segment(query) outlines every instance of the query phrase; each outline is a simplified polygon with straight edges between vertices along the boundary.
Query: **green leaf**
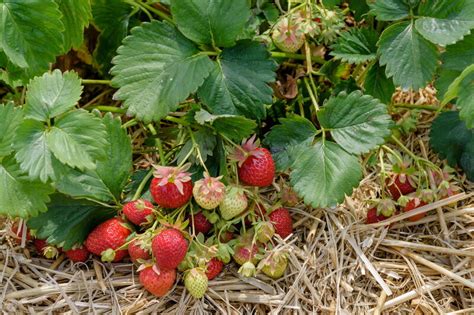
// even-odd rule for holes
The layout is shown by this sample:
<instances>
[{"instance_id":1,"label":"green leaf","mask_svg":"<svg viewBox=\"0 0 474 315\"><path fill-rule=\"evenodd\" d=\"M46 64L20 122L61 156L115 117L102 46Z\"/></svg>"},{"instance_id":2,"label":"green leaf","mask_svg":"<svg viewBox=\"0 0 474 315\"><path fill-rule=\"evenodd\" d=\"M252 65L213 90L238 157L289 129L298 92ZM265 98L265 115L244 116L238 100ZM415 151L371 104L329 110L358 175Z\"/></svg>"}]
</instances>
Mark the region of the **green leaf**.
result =
<instances>
[{"instance_id":1,"label":"green leaf","mask_svg":"<svg viewBox=\"0 0 474 315\"><path fill-rule=\"evenodd\" d=\"M441 56L442 65L441 65L436 84L440 98L444 96L449 86L462 72L466 68L472 64L474 64L474 50L471 48L474 47L474 33L467 36L462 40L453 45L448 46L445 51Z\"/></svg>"},{"instance_id":2,"label":"green leaf","mask_svg":"<svg viewBox=\"0 0 474 315\"><path fill-rule=\"evenodd\" d=\"M467 177L470 181L474 181L474 137L472 137L471 141L466 145L465 149L460 158L459 163L460 167L465 171Z\"/></svg>"},{"instance_id":3,"label":"green leaf","mask_svg":"<svg viewBox=\"0 0 474 315\"><path fill-rule=\"evenodd\" d=\"M466 92L462 85L462 83L467 77L469 82L469 76L474 73L474 64L473 64L471 65L465 69L463 71L449 86L442 100L441 105L443 106L445 105L455 98L461 93L465 93Z\"/></svg>"},{"instance_id":4,"label":"green leaf","mask_svg":"<svg viewBox=\"0 0 474 315\"><path fill-rule=\"evenodd\" d=\"M460 110L460 118L465 121L467 127L471 129L474 128L474 63L472 65L466 68L451 84L448 89L441 103L443 106L453 99L457 97L456 105Z\"/></svg>"},{"instance_id":5,"label":"green leaf","mask_svg":"<svg viewBox=\"0 0 474 315\"><path fill-rule=\"evenodd\" d=\"M390 129L393 123L385 105L378 100L368 95L364 95L359 91L354 91L349 95L343 92L328 100L317 114L320 123L322 127L330 132L335 141L347 151L356 154L365 153L384 143L384 138L390 135Z\"/></svg>"},{"instance_id":6,"label":"green leaf","mask_svg":"<svg viewBox=\"0 0 474 315\"><path fill-rule=\"evenodd\" d=\"M98 38L98 43L94 52L94 56L99 68L103 74L108 74L111 67L112 58L116 55L116 50L121 44L123 39L127 36L130 25L134 23L131 12L132 12L133 8L130 4L120 0L116 1L104 0L92 0L92 7L93 23L101 32Z\"/></svg>"},{"instance_id":7,"label":"green leaf","mask_svg":"<svg viewBox=\"0 0 474 315\"><path fill-rule=\"evenodd\" d=\"M121 122L120 118L114 118L112 114L108 112L102 120L106 128L108 144L105 147L106 155L106 159L98 161L96 171L98 175L116 198L119 199L123 189L128 181L133 167L132 160L132 145L131 140L127 133L126 129L122 128Z\"/></svg>"},{"instance_id":8,"label":"green leaf","mask_svg":"<svg viewBox=\"0 0 474 315\"><path fill-rule=\"evenodd\" d=\"M474 28L474 2L462 0L433 0L422 2L419 8L419 15L424 16L416 20L415 25L420 34L424 36L428 40L436 44L443 46L453 44L461 39L466 35L470 33L470 29Z\"/></svg>"},{"instance_id":9,"label":"green leaf","mask_svg":"<svg viewBox=\"0 0 474 315\"><path fill-rule=\"evenodd\" d=\"M295 157L290 176L290 180L291 184L298 195L303 198L305 203L315 207L320 207L333 206L344 200L345 195L351 195L354 188L358 185L362 175L361 167L357 158L343 150L340 146L335 143L328 141L323 142L319 141L313 146L298 150Z\"/></svg>"},{"instance_id":10,"label":"green leaf","mask_svg":"<svg viewBox=\"0 0 474 315\"><path fill-rule=\"evenodd\" d=\"M64 164L81 169L96 169L96 160L101 159L105 157L105 148L107 144L105 128L100 119L84 110L78 110L67 113L57 119L54 126L48 131L47 138L47 142L48 146L56 158Z\"/></svg>"},{"instance_id":11,"label":"green leaf","mask_svg":"<svg viewBox=\"0 0 474 315\"><path fill-rule=\"evenodd\" d=\"M234 45L237 37L242 31L246 23L250 16L250 8L247 0L235 0L231 1L225 0L173 0L171 3L171 10L173 17L177 24L179 30L189 39L199 44L206 44L213 45L217 47L229 47Z\"/></svg>"},{"instance_id":12,"label":"green leaf","mask_svg":"<svg viewBox=\"0 0 474 315\"><path fill-rule=\"evenodd\" d=\"M13 151L12 144L18 127L22 121L23 117L22 112L19 108L15 108L13 104L0 104L0 157L7 156Z\"/></svg>"},{"instance_id":13,"label":"green leaf","mask_svg":"<svg viewBox=\"0 0 474 315\"><path fill-rule=\"evenodd\" d=\"M217 142L216 136L212 132L209 128L204 128L192 133L197 146L200 152L202 160L205 163L209 157L211 157L216 146ZM184 145L181 150L178 154L177 159L177 163L181 164L190 151L194 149L193 142L190 138ZM191 155L189 159L191 163L200 165L200 161L198 158L196 150L195 154Z\"/></svg>"},{"instance_id":14,"label":"green leaf","mask_svg":"<svg viewBox=\"0 0 474 315\"><path fill-rule=\"evenodd\" d=\"M56 55L60 54L63 49L62 44L63 40L62 33L64 27L61 21L61 14L54 0L30 0L26 4L24 0L3 0L0 4L0 47L12 63L17 66L23 68L28 68L28 75L39 74L48 69L49 63L54 62Z\"/></svg>"},{"instance_id":15,"label":"green leaf","mask_svg":"<svg viewBox=\"0 0 474 315\"><path fill-rule=\"evenodd\" d=\"M42 77L37 77L30 81L27 89L25 111L25 117L41 121L46 121L66 112L74 107L80 99L82 92L81 80L75 72L68 72L62 73L57 69L50 73L45 73Z\"/></svg>"},{"instance_id":16,"label":"green leaf","mask_svg":"<svg viewBox=\"0 0 474 315\"><path fill-rule=\"evenodd\" d=\"M114 196L110 190L99 176L95 170L88 170L82 171L70 167L60 165L62 166L57 167L60 176L55 184L57 190L62 193L70 196L74 198L81 198L103 202L107 203L114 201Z\"/></svg>"},{"instance_id":17,"label":"green leaf","mask_svg":"<svg viewBox=\"0 0 474 315\"><path fill-rule=\"evenodd\" d=\"M178 103L184 100L199 87L212 69L212 63L208 56L200 54L196 46L177 31L177 29L165 22L154 21L133 29L130 36L125 39L122 46L118 49L118 54L113 61L115 65L111 71L114 76L112 81L114 86L120 87L114 96L115 99L124 101L124 107L128 109L128 113L146 122L153 120L158 120L177 108Z\"/></svg>"},{"instance_id":18,"label":"green leaf","mask_svg":"<svg viewBox=\"0 0 474 315\"><path fill-rule=\"evenodd\" d=\"M122 192L129 179L132 168L132 150L131 141L125 129L121 128L121 122L119 118L114 118L112 114L108 113L103 117L102 121L105 126L107 134L106 138L108 143L104 148L106 153L106 158L97 161L97 165L95 170L87 170L83 171L65 166L60 169L61 176L56 183L56 188L62 193L75 198L83 198L105 202L117 202L120 198Z\"/></svg>"},{"instance_id":19,"label":"green leaf","mask_svg":"<svg viewBox=\"0 0 474 315\"><path fill-rule=\"evenodd\" d=\"M395 87L392 80L388 78L385 73L386 71L385 67L380 66L378 62L377 62L371 66L366 75L364 85L365 94L366 93L380 99L383 103L387 104L391 102L392 95L395 91Z\"/></svg>"},{"instance_id":20,"label":"green leaf","mask_svg":"<svg viewBox=\"0 0 474 315\"><path fill-rule=\"evenodd\" d=\"M245 138L246 138L252 134L257 126L257 124L252 120L241 116L229 115L213 115L204 110L201 110L195 114L195 119L199 124L203 125L207 123L213 126L218 133L222 134L227 137L234 141L240 141Z\"/></svg>"},{"instance_id":21,"label":"green leaf","mask_svg":"<svg viewBox=\"0 0 474 315\"><path fill-rule=\"evenodd\" d=\"M225 49L214 64L214 67L209 76L198 90L198 94L204 104L208 106L214 114L221 114L242 115L250 118L259 119L265 117L265 113L264 104L272 104L272 88L267 84L275 80L275 74L276 66L275 62L269 59L269 54L263 45L249 40L238 41L236 46Z\"/></svg>"},{"instance_id":22,"label":"green leaf","mask_svg":"<svg viewBox=\"0 0 474 315\"><path fill-rule=\"evenodd\" d=\"M410 9L409 5L404 2L406 1L400 0L366 0L371 10L376 16L377 20L382 21L392 21L399 20L405 18L409 16Z\"/></svg>"},{"instance_id":23,"label":"green leaf","mask_svg":"<svg viewBox=\"0 0 474 315\"><path fill-rule=\"evenodd\" d=\"M359 21L366 15L370 8L369 7L366 1L354 0L349 0L348 2L351 10L354 14L354 18L355 17L357 21Z\"/></svg>"},{"instance_id":24,"label":"green leaf","mask_svg":"<svg viewBox=\"0 0 474 315\"><path fill-rule=\"evenodd\" d=\"M38 179L45 183L50 179L55 180L56 178L56 173L55 169L58 163L59 163L52 153L47 141L47 133L45 125L41 122L27 118L19 127L15 139L16 158L20 165L22 170L28 173L31 178Z\"/></svg>"},{"instance_id":25,"label":"green leaf","mask_svg":"<svg viewBox=\"0 0 474 315\"><path fill-rule=\"evenodd\" d=\"M37 181L31 181L23 175L17 163L16 165L14 158L11 156L3 159L0 165L0 215L5 215L11 217L16 217L29 218L47 210L46 203L49 202L49 195L55 190L50 186Z\"/></svg>"},{"instance_id":26,"label":"green leaf","mask_svg":"<svg viewBox=\"0 0 474 315\"><path fill-rule=\"evenodd\" d=\"M469 130L464 122L460 120L458 112L452 111L450 112L443 112L433 121L430 133L430 144L433 149L442 159L446 159L450 165L454 167L459 161L466 150L467 145L474 139L474 130Z\"/></svg>"},{"instance_id":27,"label":"green leaf","mask_svg":"<svg viewBox=\"0 0 474 315\"><path fill-rule=\"evenodd\" d=\"M28 223L29 228L36 230L37 237L41 239L47 239L48 243L60 246L66 251L76 244L82 244L92 229L102 222L112 217L116 214L116 210L112 208L108 208L83 200L75 200L59 195L54 195L52 201L48 206L47 212L29 220Z\"/></svg>"},{"instance_id":28,"label":"green leaf","mask_svg":"<svg viewBox=\"0 0 474 315\"><path fill-rule=\"evenodd\" d=\"M273 126L270 132L265 137L264 143L269 146L276 164L278 170L283 171L290 167L294 162L291 158L290 151L297 146L305 146L309 147L312 143L317 132L317 130L311 121L303 117L297 115L293 115L287 118L282 118L279 120L280 124Z\"/></svg>"},{"instance_id":29,"label":"green leaf","mask_svg":"<svg viewBox=\"0 0 474 315\"><path fill-rule=\"evenodd\" d=\"M56 0L56 1L63 16L62 20L65 28L63 35L64 43L63 41L64 52L67 52L72 47L77 49L82 45L84 37L84 28L88 26L91 18L91 7L90 0Z\"/></svg>"},{"instance_id":30,"label":"green leaf","mask_svg":"<svg viewBox=\"0 0 474 315\"><path fill-rule=\"evenodd\" d=\"M432 80L438 61L437 59L438 53L437 47L420 35L414 27L413 23L407 22L401 22L391 26L384 30L378 43L380 55L380 64L386 67L386 71L387 77L393 77L394 84L406 89L411 88L416 90L426 86L428 82Z\"/></svg>"},{"instance_id":31,"label":"green leaf","mask_svg":"<svg viewBox=\"0 0 474 315\"><path fill-rule=\"evenodd\" d=\"M376 44L378 39L378 35L376 31L366 28L354 28L350 30L343 32L331 48L333 49L329 54L345 62L357 64L373 60L376 58L377 48Z\"/></svg>"}]
</instances>

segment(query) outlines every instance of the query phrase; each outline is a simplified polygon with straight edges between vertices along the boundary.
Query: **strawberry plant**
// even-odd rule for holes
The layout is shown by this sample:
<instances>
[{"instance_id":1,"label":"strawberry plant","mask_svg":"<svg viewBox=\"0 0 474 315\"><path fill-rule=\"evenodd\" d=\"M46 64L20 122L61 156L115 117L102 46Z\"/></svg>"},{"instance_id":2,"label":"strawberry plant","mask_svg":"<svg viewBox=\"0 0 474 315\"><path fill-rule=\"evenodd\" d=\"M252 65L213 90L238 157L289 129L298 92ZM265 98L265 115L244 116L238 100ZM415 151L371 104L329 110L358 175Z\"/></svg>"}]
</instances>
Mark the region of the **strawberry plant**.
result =
<instances>
[{"instance_id":1,"label":"strawberry plant","mask_svg":"<svg viewBox=\"0 0 474 315\"><path fill-rule=\"evenodd\" d=\"M471 181L474 177L474 117L473 88L474 4L467 0L377 0L357 1L181 0L159 1L125 0L28 0L0 0L0 79L5 82L0 107L0 215L27 220L28 231L17 225L16 232L33 239L40 253L52 257L62 251L74 262L86 261L92 253L107 262L117 262L129 256L140 272L140 283L155 296L165 296L179 277L194 298L203 298L209 284L232 259L239 265L239 272L246 278L261 273L272 279L283 277L290 262L286 251L277 246L282 240L294 237L292 207L301 202L313 208L335 207L358 187L366 168L379 163L380 197L367 213L367 223L381 222L399 211L410 212L431 202L435 190L441 199L457 193L449 172L415 155L399 141L400 134L416 127L417 108L438 111L431 126L430 143L434 150L453 167L460 167ZM396 103L392 97L396 89L417 90L431 84L437 88L440 105L431 107ZM270 205L267 196L275 187L278 201ZM402 152L383 145L389 138ZM410 218L415 221L425 216L423 212Z\"/></svg>"}]
</instances>

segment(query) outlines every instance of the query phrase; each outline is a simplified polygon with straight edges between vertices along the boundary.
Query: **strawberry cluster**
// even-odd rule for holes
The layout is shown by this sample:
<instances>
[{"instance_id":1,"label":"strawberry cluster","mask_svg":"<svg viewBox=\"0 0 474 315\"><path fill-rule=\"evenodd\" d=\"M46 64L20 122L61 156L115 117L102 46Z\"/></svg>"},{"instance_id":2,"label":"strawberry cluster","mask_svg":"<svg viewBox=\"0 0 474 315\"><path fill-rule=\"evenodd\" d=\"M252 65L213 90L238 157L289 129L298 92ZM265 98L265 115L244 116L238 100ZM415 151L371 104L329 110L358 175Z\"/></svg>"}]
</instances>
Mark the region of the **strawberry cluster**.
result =
<instances>
[{"instance_id":1,"label":"strawberry cluster","mask_svg":"<svg viewBox=\"0 0 474 315\"><path fill-rule=\"evenodd\" d=\"M225 266L233 261L240 266L239 273L249 278L259 272L276 279L284 275L288 263L286 251L276 250L276 237L284 239L291 235L293 230L290 212L279 203L272 206L265 202L258 188L273 185L275 177L275 165L271 154L267 149L260 147L254 136L233 149L229 157L235 171L230 175L214 177L205 171L202 178L193 182L189 164L174 166L155 166L149 192L152 200L142 198L125 203L118 215L100 224L91 231L83 245L64 252L73 262L86 261L91 253L100 257L105 262L118 262L128 257L138 268L140 282L146 290L158 297L166 295L173 287L181 273L185 287L194 298L204 297L211 280L219 276ZM38 252L49 258L55 258L62 250L37 238L35 242ZM293 199L286 204L293 205L297 201L285 187L281 196L283 201ZM22 231L16 228L16 233L21 236Z\"/></svg>"},{"instance_id":2,"label":"strawberry cluster","mask_svg":"<svg viewBox=\"0 0 474 315\"><path fill-rule=\"evenodd\" d=\"M373 206L367 211L366 223L370 224L383 221L395 214L402 212L408 212L426 205L436 200L443 199L458 193L460 188L453 183L452 169L448 167L443 170L437 169L424 169L420 168L416 169L410 162L399 162L394 165L388 177L384 179L385 188L382 192L382 198L372 202ZM408 220L412 222L418 221L425 217L426 211L409 217Z\"/></svg>"}]
</instances>

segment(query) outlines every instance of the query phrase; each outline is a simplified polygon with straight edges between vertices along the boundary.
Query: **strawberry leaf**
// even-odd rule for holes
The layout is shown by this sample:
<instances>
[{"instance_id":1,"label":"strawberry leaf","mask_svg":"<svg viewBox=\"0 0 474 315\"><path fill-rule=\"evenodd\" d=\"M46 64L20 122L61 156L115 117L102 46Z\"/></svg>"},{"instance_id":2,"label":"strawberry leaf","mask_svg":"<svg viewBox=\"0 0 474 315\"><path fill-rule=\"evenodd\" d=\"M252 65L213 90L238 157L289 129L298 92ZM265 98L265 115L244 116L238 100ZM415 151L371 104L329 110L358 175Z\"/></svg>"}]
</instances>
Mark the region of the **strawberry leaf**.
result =
<instances>
[{"instance_id":1,"label":"strawberry leaf","mask_svg":"<svg viewBox=\"0 0 474 315\"><path fill-rule=\"evenodd\" d=\"M165 22L154 21L133 29L130 36L124 39L123 45L118 50L118 54L113 61L115 65L111 71L114 76L112 83L120 88L114 95L115 99L124 101L123 107L128 108L128 113L146 122L163 118L171 111L176 109L178 104L183 101L200 86L212 68L212 63L208 56L200 54L196 46L189 40L179 33L177 29Z\"/></svg>"},{"instance_id":2,"label":"strawberry leaf","mask_svg":"<svg viewBox=\"0 0 474 315\"><path fill-rule=\"evenodd\" d=\"M61 53L63 49L63 39L62 32L64 28L58 6L54 0L30 0L27 4L21 0L4 0L0 2L0 10L3 14L0 17L0 46L11 63L6 66L14 68L14 73L9 74L16 77L11 79L21 79L24 83L31 77L38 75L48 69L49 63L54 62L56 55Z\"/></svg>"},{"instance_id":3,"label":"strawberry leaf","mask_svg":"<svg viewBox=\"0 0 474 315\"><path fill-rule=\"evenodd\" d=\"M84 110L77 110L68 113L60 117L55 121L55 125L47 132L47 145L56 158L64 164L81 169L96 169L96 160L101 159L105 157L105 148L107 144L105 128L100 119Z\"/></svg>"},{"instance_id":4,"label":"strawberry leaf","mask_svg":"<svg viewBox=\"0 0 474 315\"><path fill-rule=\"evenodd\" d=\"M412 88L416 90L420 88L424 88L433 77L438 61L437 59L438 51L435 45L428 41L418 33L412 22L401 22L393 25L384 30L378 43L380 56L380 65L386 66L386 71L387 77L393 77L394 84L405 88Z\"/></svg>"},{"instance_id":5,"label":"strawberry leaf","mask_svg":"<svg viewBox=\"0 0 474 315\"><path fill-rule=\"evenodd\" d=\"M377 20L382 21L393 21L405 18L409 16L410 8L408 4L403 0L369 0L367 1L372 13L376 15Z\"/></svg>"},{"instance_id":6,"label":"strawberry leaf","mask_svg":"<svg viewBox=\"0 0 474 315\"><path fill-rule=\"evenodd\" d=\"M122 44L122 41L127 35L131 25L135 24L136 20L132 14L133 7L129 4L123 1L93 0L92 5L93 24L100 30L97 46L94 52L94 57L100 71L104 74L108 74L111 67L111 62L116 53L117 48Z\"/></svg>"},{"instance_id":7,"label":"strawberry leaf","mask_svg":"<svg viewBox=\"0 0 474 315\"><path fill-rule=\"evenodd\" d=\"M96 171L99 176L115 197L119 199L122 192L129 179L133 167L132 160L132 143L130 138L127 133L126 129L122 128L121 122L120 118L114 118L112 114L107 113L102 120L106 128L108 143L105 148L106 152L106 159L98 160Z\"/></svg>"},{"instance_id":8,"label":"strawberry leaf","mask_svg":"<svg viewBox=\"0 0 474 315\"><path fill-rule=\"evenodd\" d=\"M2 159L0 166L0 215L5 215L11 217L16 217L29 218L47 210L46 203L49 202L49 195L55 190L50 186L37 181L32 181L25 176L12 156L10 156Z\"/></svg>"},{"instance_id":9,"label":"strawberry leaf","mask_svg":"<svg viewBox=\"0 0 474 315\"><path fill-rule=\"evenodd\" d=\"M60 163L54 156L47 142L48 133L47 132L46 127L42 122L30 119L26 119L19 127L15 139L16 158L20 165L22 170L28 173L31 178L38 179L46 183L50 179L55 180L57 177L57 168Z\"/></svg>"},{"instance_id":10,"label":"strawberry leaf","mask_svg":"<svg viewBox=\"0 0 474 315\"><path fill-rule=\"evenodd\" d=\"M372 97L367 95L363 95L360 91L355 91L349 94L342 92L335 97L330 98L324 105L324 107L317 113L318 119L322 127L330 132L335 141L347 151L356 154L365 153L384 143L384 138L390 135L390 129L393 123L385 105Z\"/></svg>"},{"instance_id":11,"label":"strawberry leaf","mask_svg":"<svg viewBox=\"0 0 474 315\"><path fill-rule=\"evenodd\" d=\"M83 0L79 1L75 0L56 0L56 1L63 16L62 20L65 28L63 35L63 44L64 52L67 52L72 47L77 49L82 45L84 37L84 28L88 26L91 15L91 7L90 0Z\"/></svg>"},{"instance_id":12,"label":"strawberry leaf","mask_svg":"<svg viewBox=\"0 0 474 315\"><path fill-rule=\"evenodd\" d=\"M27 88L25 111L25 117L41 121L46 121L66 112L74 107L80 99L82 92L81 80L75 72L68 72L62 73L57 69L50 73L45 73L42 77L37 77L31 80Z\"/></svg>"},{"instance_id":13,"label":"strawberry leaf","mask_svg":"<svg viewBox=\"0 0 474 315\"><path fill-rule=\"evenodd\" d=\"M433 122L430 133L430 144L434 151L443 159L447 159L448 163L453 167L457 165L461 166L470 180L474 180L474 163L472 155L474 151L474 130L467 128L465 123L459 118L459 113L455 111L441 113Z\"/></svg>"},{"instance_id":14,"label":"strawberry leaf","mask_svg":"<svg viewBox=\"0 0 474 315\"><path fill-rule=\"evenodd\" d=\"M326 140L317 142L314 146L303 148L294 153L295 155L290 176L290 181L295 191L300 197L304 198L304 202L314 207L320 207L333 206L344 200L345 195L351 195L353 190L358 184L362 176L362 170L357 158L345 151L337 144Z\"/></svg>"},{"instance_id":15,"label":"strawberry leaf","mask_svg":"<svg viewBox=\"0 0 474 315\"><path fill-rule=\"evenodd\" d=\"M108 112L102 120L106 128L107 136L107 145L105 146L106 158L97 161L97 166L95 170L88 170L82 171L69 167L64 166L60 170L61 175L56 184L57 189L62 193L77 198L85 198L105 202L118 202L122 192L129 179L132 166L132 152L131 141L125 129L121 128L121 122L119 118L114 118L112 114Z\"/></svg>"},{"instance_id":16,"label":"strawberry leaf","mask_svg":"<svg viewBox=\"0 0 474 315\"><path fill-rule=\"evenodd\" d=\"M376 58L377 48L376 44L378 39L378 35L376 31L366 28L354 28L350 30L342 33L336 42L331 48L333 49L329 54L345 62L357 64L373 60Z\"/></svg>"},{"instance_id":17,"label":"strawberry leaf","mask_svg":"<svg viewBox=\"0 0 474 315\"><path fill-rule=\"evenodd\" d=\"M460 118L465 121L467 127L471 129L474 128L474 63L463 71L459 77L458 77L452 82L447 91L442 102L442 106L446 104L453 99L457 97L456 105L460 110Z\"/></svg>"},{"instance_id":18,"label":"strawberry leaf","mask_svg":"<svg viewBox=\"0 0 474 315\"><path fill-rule=\"evenodd\" d=\"M264 104L272 104L272 90L268 83L275 81L275 72L276 66L275 62L269 59L269 54L265 47L259 43L247 40L243 40L238 42L236 46L229 48L223 50L222 54L218 57L210 74L198 91L198 94L204 104L208 106L214 114L221 114L242 115L249 118L258 119L265 117L265 111Z\"/></svg>"},{"instance_id":19,"label":"strawberry leaf","mask_svg":"<svg viewBox=\"0 0 474 315\"><path fill-rule=\"evenodd\" d=\"M19 108L15 108L13 104L0 104L0 158L9 155L13 150L12 146L13 140L15 136L17 128L22 121L22 112Z\"/></svg>"},{"instance_id":20,"label":"strawberry leaf","mask_svg":"<svg viewBox=\"0 0 474 315\"><path fill-rule=\"evenodd\" d=\"M82 244L91 230L100 223L112 217L116 214L116 210L112 208L106 208L97 204L83 200L73 200L61 195L54 195L50 204L48 204L48 211L27 221L29 228L36 230L37 237L41 239L46 239L48 243L60 246L66 251L76 244Z\"/></svg>"},{"instance_id":21,"label":"strawberry leaf","mask_svg":"<svg viewBox=\"0 0 474 315\"><path fill-rule=\"evenodd\" d=\"M217 47L228 47L233 46L238 35L242 32L245 25L250 16L250 8L247 0L235 0L231 1L225 0L173 0L171 3L171 10L173 17L177 24L179 30L189 39L199 44L204 44L213 45Z\"/></svg>"},{"instance_id":22,"label":"strawberry leaf","mask_svg":"<svg viewBox=\"0 0 474 315\"><path fill-rule=\"evenodd\" d=\"M438 73L438 78L436 82L436 86L438 90L438 95L443 97L451 83L469 66L474 63L474 50L471 48L474 47L474 33L470 35L465 36L463 40L447 47L445 52L441 56L442 65L441 66Z\"/></svg>"},{"instance_id":23,"label":"strawberry leaf","mask_svg":"<svg viewBox=\"0 0 474 315\"><path fill-rule=\"evenodd\" d=\"M377 98L381 100L384 104L390 104L392 96L395 91L395 87L392 80L386 77L386 71L385 67L381 66L376 61L370 68L367 73L364 84L365 93Z\"/></svg>"},{"instance_id":24,"label":"strawberry leaf","mask_svg":"<svg viewBox=\"0 0 474 315\"><path fill-rule=\"evenodd\" d=\"M214 127L217 132L229 138L234 141L240 141L245 138L249 137L254 131L257 125L253 120L240 116L232 115L213 115L204 110L201 110L196 113L194 118L199 124L204 125L208 123Z\"/></svg>"},{"instance_id":25,"label":"strawberry leaf","mask_svg":"<svg viewBox=\"0 0 474 315\"><path fill-rule=\"evenodd\" d=\"M298 147L307 147L311 146L317 131L312 122L303 117L297 115L293 115L287 118L282 118L279 120L280 124L273 126L270 132L265 137L264 143L269 146L276 164L278 170L283 171L289 168L294 161L291 158L291 151Z\"/></svg>"},{"instance_id":26,"label":"strawberry leaf","mask_svg":"<svg viewBox=\"0 0 474 315\"><path fill-rule=\"evenodd\" d=\"M426 1L421 3L418 12L422 17L416 20L415 26L419 33L424 36L427 40L439 45L444 46L452 44L462 39L466 35L470 34L470 29L474 28L474 2L462 0L436 0L432 1Z\"/></svg>"}]
</instances>

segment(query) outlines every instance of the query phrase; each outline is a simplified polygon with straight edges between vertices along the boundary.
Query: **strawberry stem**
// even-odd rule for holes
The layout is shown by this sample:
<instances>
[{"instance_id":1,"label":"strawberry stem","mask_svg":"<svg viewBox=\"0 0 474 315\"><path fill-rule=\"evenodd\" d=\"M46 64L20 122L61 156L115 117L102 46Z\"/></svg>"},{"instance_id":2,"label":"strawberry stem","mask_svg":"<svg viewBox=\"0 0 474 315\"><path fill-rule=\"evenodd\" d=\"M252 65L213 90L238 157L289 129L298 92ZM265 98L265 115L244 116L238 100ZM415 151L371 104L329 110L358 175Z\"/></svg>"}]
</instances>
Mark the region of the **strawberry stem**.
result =
<instances>
[{"instance_id":1,"label":"strawberry stem","mask_svg":"<svg viewBox=\"0 0 474 315\"><path fill-rule=\"evenodd\" d=\"M146 184L153 174L154 170L153 168L152 168L143 179L140 184L132 199L132 201L139 199L144 188Z\"/></svg>"},{"instance_id":2,"label":"strawberry stem","mask_svg":"<svg viewBox=\"0 0 474 315\"><path fill-rule=\"evenodd\" d=\"M209 172L202 158L202 155L199 146L196 141L193 133L191 129L191 128L187 127L188 131L193 144L193 149L196 150L196 153L201 165L202 165L206 172L207 173L209 174Z\"/></svg>"}]
</instances>

